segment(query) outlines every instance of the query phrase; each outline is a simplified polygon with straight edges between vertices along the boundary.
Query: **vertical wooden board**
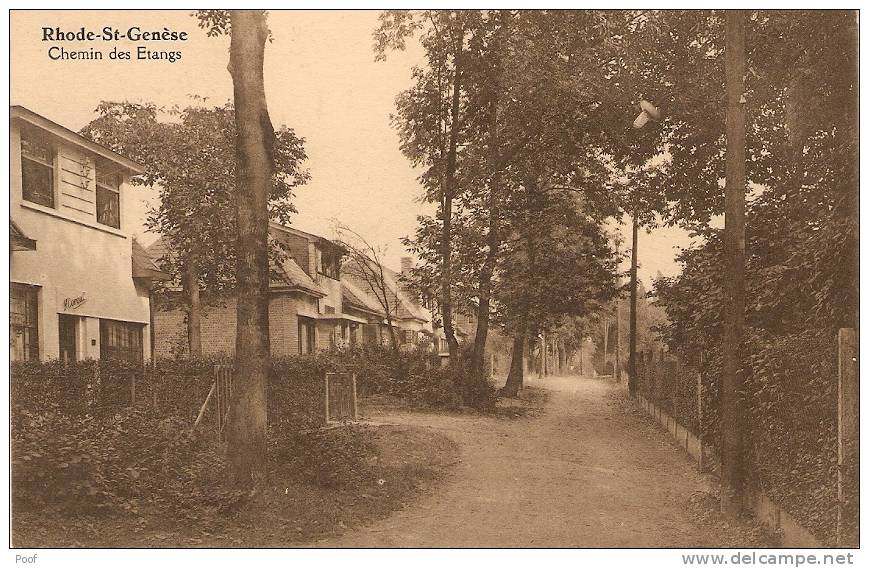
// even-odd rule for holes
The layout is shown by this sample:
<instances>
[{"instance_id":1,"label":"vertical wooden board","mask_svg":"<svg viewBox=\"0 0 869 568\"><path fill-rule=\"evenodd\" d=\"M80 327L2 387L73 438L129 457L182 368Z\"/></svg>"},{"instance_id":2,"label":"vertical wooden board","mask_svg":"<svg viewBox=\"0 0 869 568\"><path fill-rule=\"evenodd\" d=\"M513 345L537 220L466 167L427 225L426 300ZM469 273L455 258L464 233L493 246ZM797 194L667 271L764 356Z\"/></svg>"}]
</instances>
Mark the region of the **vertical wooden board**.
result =
<instances>
[{"instance_id":1,"label":"vertical wooden board","mask_svg":"<svg viewBox=\"0 0 869 568\"><path fill-rule=\"evenodd\" d=\"M838 340L838 436L837 513L836 544L842 546L856 546L859 542L858 518L859 514L859 391L856 330L849 328L839 329Z\"/></svg>"}]
</instances>

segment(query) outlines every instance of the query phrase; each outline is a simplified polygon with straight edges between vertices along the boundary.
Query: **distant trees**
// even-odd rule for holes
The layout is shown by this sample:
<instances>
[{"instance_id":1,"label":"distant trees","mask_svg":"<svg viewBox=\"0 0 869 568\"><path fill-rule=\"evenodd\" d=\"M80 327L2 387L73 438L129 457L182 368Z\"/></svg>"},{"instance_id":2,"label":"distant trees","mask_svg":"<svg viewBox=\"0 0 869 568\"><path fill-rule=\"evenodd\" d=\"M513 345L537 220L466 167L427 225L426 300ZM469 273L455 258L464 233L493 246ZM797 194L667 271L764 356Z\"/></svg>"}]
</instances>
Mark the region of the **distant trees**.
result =
<instances>
[{"instance_id":1,"label":"distant trees","mask_svg":"<svg viewBox=\"0 0 869 568\"><path fill-rule=\"evenodd\" d=\"M434 281L442 283L438 297L445 328L456 303L475 312L477 324L466 378L470 386L483 380L484 356L491 317L500 309L496 291L509 231L511 206L524 187L546 184L580 197L583 213L597 220L613 210L614 201L604 187L608 176L599 135L605 124L602 105L606 67L598 60L596 50L608 37L599 12L496 11L466 11L451 15L450 24L461 23L462 40L449 43L442 38L446 25L430 13L388 13L376 35L378 46L397 45L417 29L426 29L420 40L427 53L427 68L414 70L415 86L399 96L395 122L402 136L402 149L414 163L429 166L421 178L429 198L441 204L437 219L421 219L420 231L410 245L427 266L418 272L429 291ZM448 68L453 81L447 90L444 71ZM450 135L455 131L456 151L451 153ZM457 91L455 76L461 77Z\"/></svg>"},{"instance_id":2,"label":"distant trees","mask_svg":"<svg viewBox=\"0 0 869 568\"><path fill-rule=\"evenodd\" d=\"M523 382L523 357L528 338L536 338L538 333L563 328L566 320L588 316L610 301L616 292L615 280L616 258L600 222L583 212L575 194L544 184L529 183L516 192L523 198L524 204L516 203L512 210L515 216L505 228L509 229L499 263L495 292L498 308L495 319L513 336L512 361L506 383L501 392L505 396L515 396Z\"/></svg>"}]
</instances>

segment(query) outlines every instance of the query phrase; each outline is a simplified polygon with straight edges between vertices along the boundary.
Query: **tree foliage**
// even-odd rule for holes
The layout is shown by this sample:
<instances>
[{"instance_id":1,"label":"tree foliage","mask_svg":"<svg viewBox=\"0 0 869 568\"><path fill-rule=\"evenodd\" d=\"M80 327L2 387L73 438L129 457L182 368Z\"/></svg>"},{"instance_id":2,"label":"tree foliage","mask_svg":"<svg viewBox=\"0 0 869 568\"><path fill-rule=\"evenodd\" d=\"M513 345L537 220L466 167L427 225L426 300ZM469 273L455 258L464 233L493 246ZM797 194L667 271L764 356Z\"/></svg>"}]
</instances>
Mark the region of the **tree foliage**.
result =
<instances>
[{"instance_id":1,"label":"tree foliage","mask_svg":"<svg viewBox=\"0 0 869 568\"><path fill-rule=\"evenodd\" d=\"M146 172L134 179L134 183L157 187L160 203L150 209L146 219L148 229L163 236L169 253L162 261L163 267L180 282L186 263L195 259L201 286L206 290L218 294L234 291L237 229L235 182L236 165L234 107L228 103L221 106L206 105L204 100L196 100L194 105L183 107L162 108L152 103L115 102L103 101L96 109L97 117L82 130L83 135L144 165ZM308 181L309 175L303 166L306 157L304 142L291 128L283 127L275 132L275 172L269 198L269 215L273 220L287 224L295 210L292 201L294 189Z\"/></svg>"}]
</instances>

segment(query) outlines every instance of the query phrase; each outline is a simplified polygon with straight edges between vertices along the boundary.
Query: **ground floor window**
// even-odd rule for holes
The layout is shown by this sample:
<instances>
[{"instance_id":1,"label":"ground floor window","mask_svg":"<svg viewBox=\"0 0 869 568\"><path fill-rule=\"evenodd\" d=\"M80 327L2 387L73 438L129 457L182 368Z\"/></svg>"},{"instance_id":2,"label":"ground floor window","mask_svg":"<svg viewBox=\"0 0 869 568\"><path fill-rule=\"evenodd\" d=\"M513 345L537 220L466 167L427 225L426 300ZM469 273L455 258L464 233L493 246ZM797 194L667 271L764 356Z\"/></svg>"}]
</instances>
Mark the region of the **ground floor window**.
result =
<instances>
[{"instance_id":1,"label":"ground floor window","mask_svg":"<svg viewBox=\"0 0 869 568\"><path fill-rule=\"evenodd\" d=\"M10 322L10 356L13 361L39 360L38 300L38 287L24 284L11 283Z\"/></svg>"},{"instance_id":2,"label":"ground floor window","mask_svg":"<svg viewBox=\"0 0 869 568\"><path fill-rule=\"evenodd\" d=\"M143 361L143 324L112 320L100 319L100 359L116 359L132 361Z\"/></svg>"},{"instance_id":3,"label":"ground floor window","mask_svg":"<svg viewBox=\"0 0 869 568\"><path fill-rule=\"evenodd\" d=\"M314 321L308 318L300 317L298 319L298 331L299 353L302 354L312 354L315 350L315 325Z\"/></svg>"},{"instance_id":4,"label":"ground floor window","mask_svg":"<svg viewBox=\"0 0 869 568\"><path fill-rule=\"evenodd\" d=\"M404 330L404 343L406 344L415 345L417 342L417 332L412 330Z\"/></svg>"}]
</instances>

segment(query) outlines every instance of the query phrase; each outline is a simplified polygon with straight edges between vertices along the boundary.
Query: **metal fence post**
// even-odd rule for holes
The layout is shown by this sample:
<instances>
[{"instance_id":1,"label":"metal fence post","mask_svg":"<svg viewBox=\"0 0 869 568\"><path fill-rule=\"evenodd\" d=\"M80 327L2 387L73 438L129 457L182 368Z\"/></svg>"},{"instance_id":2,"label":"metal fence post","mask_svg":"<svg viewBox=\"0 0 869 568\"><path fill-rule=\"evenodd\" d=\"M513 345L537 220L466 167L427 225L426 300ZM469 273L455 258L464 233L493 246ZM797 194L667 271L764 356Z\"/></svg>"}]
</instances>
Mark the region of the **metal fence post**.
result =
<instances>
[{"instance_id":1,"label":"metal fence post","mask_svg":"<svg viewBox=\"0 0 869 568\"><path fill-rule=\"evenodd\" d=\"M859 388L857 368L857 341L855 328L842 328L838 334L838 449L836 546L857 546L859 542L859 529L856 524L859 511Z\"/></svg>"},{"instance_id":2,"label":"metal fence post","mask_svg":"<svg viewBox=\"0 0 869 568\"><path fill-rule=\"evenodd\" d=\"M354 372L352 375L352 386L353 408L353 420L358 420L358 411L357 392L357 388L356 375Z\"/></svg>"},{"instance_id":3,"label":"metal fence post","mask_svg":"<svg viewBox=\"0 0 869 568\"><path fill-rule=\"evenodd\" d=\"M329 392L329 373L325 373L325 382L324 380L325 385L325 419L327 425L330 420L330 415Z\"/></svg>"},{"instance_id":4,"label":"metal fence post","mask_svg":"<svg viewBox=\"0 0 869 568\"><path fill-rule=\"evenodd\" d=\"M698 451L698 470L702 473L705 467L704 460L703 426L703 408L702 385L702 373L699 369L696 374L696 393L697 415L697 427Z\"/></svg>"}]
</instances>

